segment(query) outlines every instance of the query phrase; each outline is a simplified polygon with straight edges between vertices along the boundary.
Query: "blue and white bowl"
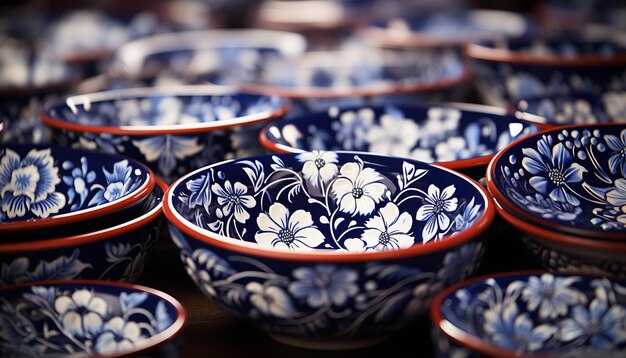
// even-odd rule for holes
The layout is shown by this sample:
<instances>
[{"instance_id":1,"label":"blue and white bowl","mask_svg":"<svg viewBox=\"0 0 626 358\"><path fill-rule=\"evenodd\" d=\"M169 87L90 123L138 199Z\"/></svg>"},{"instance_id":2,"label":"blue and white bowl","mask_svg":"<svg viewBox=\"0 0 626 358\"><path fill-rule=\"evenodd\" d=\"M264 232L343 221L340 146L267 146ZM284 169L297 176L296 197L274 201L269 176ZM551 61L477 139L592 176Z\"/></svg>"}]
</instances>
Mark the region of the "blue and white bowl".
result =
<instances>
[{"instance_id":1,"label":"blue and white bowl","mask_svg":"<svg viewBox=\"0 0 626 358\"><path fill-rule=\"evenodd\" d=\"M560 275L541 272L514 272L479 278L461 283L449 288L435 299L429 315L434 325L433 338L439 357L529 357L534 356L585 357L599 356L618 357L626 355L626 280L611 280L595 276Z\"/></svg>"},{"instance_id":2,"label":"blue and white bowl","mask_svg":"<svg viewBox=\"0 0 626 358\"><path fill-rule=\"evenodd\" d=\"M594 94L580 95L574 94L561 96L557 95L553 96L544 96L526 99L522 100L517 103L517 110L522 112L534 114L544 118L544 123L559 125L582 124L605 123L622 123L626 122L626 91L606 91L596 95Z\"/></svg>"},{"instance_id":3,"label":"blue and white bowl","mask_svg":"<svg viewBox=\"0 0 626 358\"><path fill-rule=\"evenodd\" d=\"M537 131L538 127L527 120L538 121L542 118L528 115L507 115L505 110L486 106L463 104L434 104L432 105L382 105L332 108L322 112L307 113L282 119L265 127L260 136L261 142L267 149L278 152L297 152L317 150L348 150L369 152L415 159L426 162L435 162L441 166L460 171L476 179L483 178L486 167L493 155L515 140Z\"/></svg>"},{"instance_id":4,"label":"blue and white bowl","mask_svg":"<svg viewBox=\"0 0 626 358\"><path fill-rule=\"evenodd\" d=\"M56 279L91 279L134 282L141 275L151 249L159 237L161 230L161 204L163 193L167 186L158 178L149 199L143 203L141 213L135 217L111 227L71 236L40 240L17 240L6 242L0 242L0 287L20 283Z\"/></svg>"},{"instance_id":5,"label":"blue and white bowl","mask_svg":"<svg viewBox=\"0 0 626 358\"><path fill-rule=\"evenodd\" d=\"M118 155L99 153L70 149L56 146L12 145L0 146L0 233L3 237L0 242L32 240L71 235L100 228L107 228L116 223L124 221L139 214L144 201L148 199L155 184L154 174L145 165Z\"/></svg>"},{"instance_id":6,"label":"blue and white bowl","mask_svg":"<svg viewBox=\"0 0 626 358\"><path fill-rule=\"evenodd\" d=\"M283 116L289 108L286 99L236 91L234 89L211 86L180 86L164 88L140 88L109 91L74 96L47 104L41 117L45 124L53 128L54 136L62 145L119 154L134 158L145 163L160 177L169 182L186 173L205 165L226 159L262 153L263 148L258 141L258 134L265 122Z\"/></svg>"},{"instance_id":7,"label":"blue and white bowl","mask_svg":"<svg viewBox=\"0 0 626 358\"><path fill-rule=\"evenodd\" d=\"M178 247L187 272L205 295L228 311L258 326L279 341L296 346L318 349L345 349L367 346L381 341L424 314L432 297L445 287L466 278L474 273L480 261L489 227L494 218L494 210L490 198L479 184L451 171L413 160L353 152L319 152L287 153L254 157L218 163L198 170L180 179L167 190L164 207L172 238Z\"/></svg>"},{"instance_id":8,"label":"blue and white bowl","mask_svg":"<svg viewBox=\"0 0 626 358\"><path fill-rule=\"evenodd\" d=\"M590 40L580 37L557 37L549 40L539 40L531 38L512 39L508 41L487 41L469 45L466 52L474 61L476 72L476 85L483 102L500 107L513 106L520 100L542 96L580 94L600 94L610 90L624 90L626 86L624 80L626 72L626 49L621 42L610 39L596 39Z\"/></svg>"},{"instance_id":9,"label":"blue and white bowl","mask_svg":"<svg viewBox=\"0 0 626 358\"><path fill-rule=\"evenodd\" d=\"M3 329L0 338L0 352L3 357L24 357L29 356L48 357L71 356L112 356L117 357L138 354L158 354L160 349L164 349L166 344L181 333L187 322L187 313L184 307L174 298L162 292L142 286L98 281L78 280L66 281L43 281L0 288L0 319Z\"/></svg>"}]
</instances>

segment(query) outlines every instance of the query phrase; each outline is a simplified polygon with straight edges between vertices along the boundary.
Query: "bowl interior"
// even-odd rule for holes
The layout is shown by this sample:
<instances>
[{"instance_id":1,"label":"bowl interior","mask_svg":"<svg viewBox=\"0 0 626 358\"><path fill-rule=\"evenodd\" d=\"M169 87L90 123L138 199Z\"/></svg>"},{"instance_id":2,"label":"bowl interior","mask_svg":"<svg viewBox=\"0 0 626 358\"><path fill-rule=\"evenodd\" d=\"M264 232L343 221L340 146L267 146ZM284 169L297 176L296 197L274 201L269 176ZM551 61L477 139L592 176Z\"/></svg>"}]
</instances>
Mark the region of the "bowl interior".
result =
<instances>
[{"instance_id":1,"label":"bowl interior","mask_svg":"<svg viewBox=\"0 0 626 358\"><path fill-rule=\"evenodd\" d=\"M156 291L145 289L139 286L108 284L96 281L58 282L38 282L33 285L20 285L0 290L0 321L6 329L0 341L0 350L10 355L29 356L58 356L75 354L92 356L129 354L144 349L153 347L173 337L182 327L185 320L181 305L170 297Z\"/></svg>"},{"instance_id":2,"label":"bowl interior","mask_svg":"<svg viewBox=\"0 0 626 358\"><path fill-rule=\"evenodd\" d=\"M624 125L588 125L553 130L527 138L510 146L495 157L490 169L489 188L500 203L514 212L550 228L595 237L623 239L626 231L626 130Z\"/></svg>"},{"instance_id":3,"label":"bowl interior","mask_svg":"<svg viewBox=\"0 0 626 358\"><path fill-rule=\"evenodd\" d=\"M626 92L622 91L608 91L598 95L586 94L577 94L558 96L545 96L526 99L519 101L517 105L517 109L524 112L534 114L545 118L546 123L563 125L572 124L585 124L615 122L626 122Z\"/></svg>"},{"instance_id":4,"label":"bowl interior","mask_svg":"<svg viewBox=\"0 0 626 358\"><path fill-rule=\"evenodd\" d=\"M626 50L626 46L620 42L610 38L602 39L587 39L581 36L568 35L562 36L555 36L545 39L539 39L526 36L505 41L486 41L481 43L481 45L491 49L500 50L508 50L515 53L536 56L555 56L565 58L574 58L578 56L583 56L591 55L603 57L609 57L624 53Z\"/></svg>"},{"instance_id":5,"label":"bowl interior","mask_svg":"<svg viewBox=\"0 0 626 358\"><path fill-rule=\"evenodd\" d=\"M46 110L46 115L56 120L93 127L135 127L148 126L148 130L164 126L175 126L182 127L206 124L219 126L261 119L281 110L286 104L285 100L275 97L243 93L221 94L193 94L162 92L149 90L131 89L74 96L50 106Z\"/></svg>"},{"instance_id":6,"label":"bowl interior","mask_svg":"<svg viewBox=\"0 0 626 358\"><path fill-rule=\"evenodd\" d=\"M203 235L232 244L271 250L309 251L315 249L323 249L347 252L384 251L403 248L446 239L466 231L471 231L474 224L484 219L488 203L487 198L477 184L453 172L416 161L352 152L317 152L269 155L221 163L201 169L185 177L173 185L166 196L168 208L183 225Z\"/></svg>"},{"instance_id":7,"label":"bowl interior","mask_svg":"<svg viewBox=\"0 0 626 358\"><path fill-rule=\"evenodd\" d=\"M292 151L301 150L352 150L407 157L427 162L445 162L475 158L492 155L502 149L512 141L537 131L537 127L533 124L489 107L476 106L474 110L458 106L383 106L340 108L333 108L327 111L304 115L281 120L264 129L264 135L275 149Z\"/></svg>"},{"instance_id":8,"label":"bowl interior","mask_svg":"<svg viewBox=\"0 0 626 358\"><path fill-rule=\"evenodd\" d=\"M15 145L0 147L0 186L2 190L0 194L0 226L18 224L28 225L27 221L66 217L79 214L101 212L117 203L126 202L130 204L141 197L140 193L154 182L150 171L140 163L115 155L96 153L52 146L25 146Z\"/></svg>"},{"instance_id":9,"label":"bowl interior","mask_svg":"<svg viewBox=\"0 0 626 358\"><path fill-rule=\"evenodd\" d=\"M497 355L551 354L582 357L601 352L623 353L626 348L626 328L623 317L626 313L626 287L624 281L610 281L605 278L555 275L548 273L499 276L466 284L446 294L436 308L446 325L439 321L438 325L463 344L470 339L462 337L468 334L483 353L496 354L492 348L501 348ZM443 326L459 329L456 333Z\"/></svg>"}]
</instances>

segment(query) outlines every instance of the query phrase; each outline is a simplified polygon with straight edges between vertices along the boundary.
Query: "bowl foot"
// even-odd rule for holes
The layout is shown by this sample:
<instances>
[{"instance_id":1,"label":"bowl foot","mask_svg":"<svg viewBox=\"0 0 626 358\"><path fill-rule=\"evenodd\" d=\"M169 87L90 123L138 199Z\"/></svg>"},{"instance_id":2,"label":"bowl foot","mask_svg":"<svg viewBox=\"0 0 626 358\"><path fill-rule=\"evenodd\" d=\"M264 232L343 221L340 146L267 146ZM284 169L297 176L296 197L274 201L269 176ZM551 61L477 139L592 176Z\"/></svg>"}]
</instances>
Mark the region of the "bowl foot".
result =
<instances>
[{"instance_id":1,"label":"bowl foot","mask_svg":"<svg viewBox=\"0 0 626 358\"><path fill-rule=\"evenodd\" d=\"M268 334L271 338L281 343L299 348L319 350L347 350L363 348L378 344L391 337L388 335L366 339L347 340L319 339L311 339L287 336L276 334Z\"/></svg>"}]
</instances>

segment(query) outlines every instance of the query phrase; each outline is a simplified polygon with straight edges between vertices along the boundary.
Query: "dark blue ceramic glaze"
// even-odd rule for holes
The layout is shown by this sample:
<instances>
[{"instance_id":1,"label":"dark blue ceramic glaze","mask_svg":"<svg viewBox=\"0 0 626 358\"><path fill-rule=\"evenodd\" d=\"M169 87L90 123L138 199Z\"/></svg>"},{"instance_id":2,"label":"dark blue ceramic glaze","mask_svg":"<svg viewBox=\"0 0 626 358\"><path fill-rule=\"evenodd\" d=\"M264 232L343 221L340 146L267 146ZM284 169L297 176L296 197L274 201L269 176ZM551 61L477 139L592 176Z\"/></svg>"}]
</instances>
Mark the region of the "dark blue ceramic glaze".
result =
<instances>
[{"instance_id":1,"label":"dark blue ceramic glaze","mask_svg":"<svg viewBox=\"0 0 626 358\"><path fill-rule=\"evenodd\" d=\"M535 114L544 118L546 123L562 125L604 123L612 122L616 123L626 122L626 92L622 91L606 91L595 95L591 94L583 95L571 94L573 95L536 97L522 100L517 103L517 110L527 113Z\"/></svg>"}]
</instances>

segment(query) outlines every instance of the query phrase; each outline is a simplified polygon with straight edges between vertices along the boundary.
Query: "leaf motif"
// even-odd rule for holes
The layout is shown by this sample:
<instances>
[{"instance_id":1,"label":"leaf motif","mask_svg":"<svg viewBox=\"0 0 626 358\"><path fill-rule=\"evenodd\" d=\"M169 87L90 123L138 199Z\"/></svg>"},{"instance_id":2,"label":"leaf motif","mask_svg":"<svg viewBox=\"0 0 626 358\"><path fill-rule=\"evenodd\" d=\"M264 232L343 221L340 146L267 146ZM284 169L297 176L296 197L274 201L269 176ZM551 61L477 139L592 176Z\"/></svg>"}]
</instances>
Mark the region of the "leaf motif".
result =
<instances>
[{"instance_id":1,"label":"leaf motif","mask_svg":"<svg viewBox=\"0 0 626 358\"><path fill-rule=\"evenodd\" d=\"M107 262L112 263L118 262L127 259L132 248L129 243L119 243L115 245L106 242L105 246L105 250L107 258L106 257Z\"/></svg>"},{"instance_id":2,"label":"leaf motif","mask_svg":"<svg viewBox=\"0 0 626 358\"><path fill-rule=\"evenodd\" d=\"M406 278L411 276L418 275L422 273L421 269L417 268L411 268L406 266L396 265L369 265L366 269L366 275L370 276L374 276L379 279L389 279L394 280Z\"/></svg>"},{"instance_id":3,"label":"leaf motif","mask_svg":"<svg viewBox=\"0 0 626 358\"><path fill-rule=\"evenodd\" d=\"M276 156L272 156L272 159L280 168L284 168L285 166L283 160Z\"/></svg>"},{"instance_id":4,"label":"leaf motif","mask_svg":"<svg viewBox=\"0 0 626 358\"><path fill-rule=\"evenodd\" d=\"M153 162L158 160L158 167L160 172L166 177L170 177L173 171L177 166L177 160L181 160L201 152L204 146L197 143L198 138L194 136L184 136L167 135L163 136L150 137L140 140L133 140L132 143L140 152L144 157L147 162Z\"/></svg>"},{"instance_id":5,"label":"leaf motif","mask_svg":"<svg viewBox=\"0 0 626 358\"><path fill-rule=\"evenodd\" d=\"M164 301L160 301L157 305L155 314L157 322L157 332L161 332L171 326L173 322L173 318L169 315L166 307Z\"/></svg>"},{"instance_id":6,"label":"leaf motif","mask_svg":"<svg viewBox=\"0 0 626 358\"><path fill-rule=\"evenodd\" d=\"M148 298L148 294L145 292L134 292L129 294L123 291L120 296L120 302L122 310L126 311L133 308L138 307Z\"/></svg>"},{"instance_id":7,"label":"leaf motif","mask_svg":"<svg viewBox=\"0 0 626 358\"><path fill-rule=\"evenodd\" d=\"M336 230L341 223L342 221L343 223L344 219L343 217L340 217L338 218L334 221L333 228Z\"/></svg>"},{"instance_id":8,"label":"leaf motif","mask_svg":"<svg viewBox=\"0 0 626 358\"><path fill-rule=\"evenodd\" d=\"M302 187L303 186L299 184L294 186L289 190L288 194L288 198L289 202L293 202L293 198L294 198L299 194Z\"/></svg>"},{"instance_id":9,"label":"leaf motif","mask_svg":"<svg viewBox=\"0 0 626 358\"><path fill-rule=\"evenodd\" d=\"M22 276L23 278L28 269L30 263L28 258L24 257L19 257L11 262L10 264L3 263L0 272L0 282L6 284L17 283Z\"/></svg>"},{"instance_id":10,"label":"leaf motif","mask_svg":"<svg viewBox=\"0 0 626 358\"><path fill-rule=\"evenodd\" d=\"M409 300L411 296L411 292L409 290L405 290L398 294L394 295L387 299L381 308L376 314L374 318L375 322L388 321L394 318L404 310L405 302Z\"/></svg>"},{"instance_id":11,"label":"leaf motif","mask_svg":"<svg viewBox=\"0 0 626 358\"><path fill-rule=\"evenodd\" d=\"M71 279L76 278L85 268L92 268L92 265L84 263L78 259L81 250L75 249L71 256L61 256L51 262L41 261L30 275L31 280L35 281L42 280L65 279Z\"/></svg>"},{"instance_id":12,"label":"leaf motif","mask_svg":"<svg viewBox=\"0 0 626 358\"><path fill-rule=\"evenodd\" d=\"M402 166L403 176L405 178L405 182L406 182L410 181L413 177L415 173L415 167L414 165L407 162L403 162Z\"/></svg>"},{"instance_id":13,"label":"leaf motif","mask_svg":"<svg viewBox=\"0 0 626 358\"><path fill-rule=\"evenodd\" d=\"M329 224L329 218L323 215L321 217L320 215L319 221L323 224Z\"/></svg>"}]
</instances>

